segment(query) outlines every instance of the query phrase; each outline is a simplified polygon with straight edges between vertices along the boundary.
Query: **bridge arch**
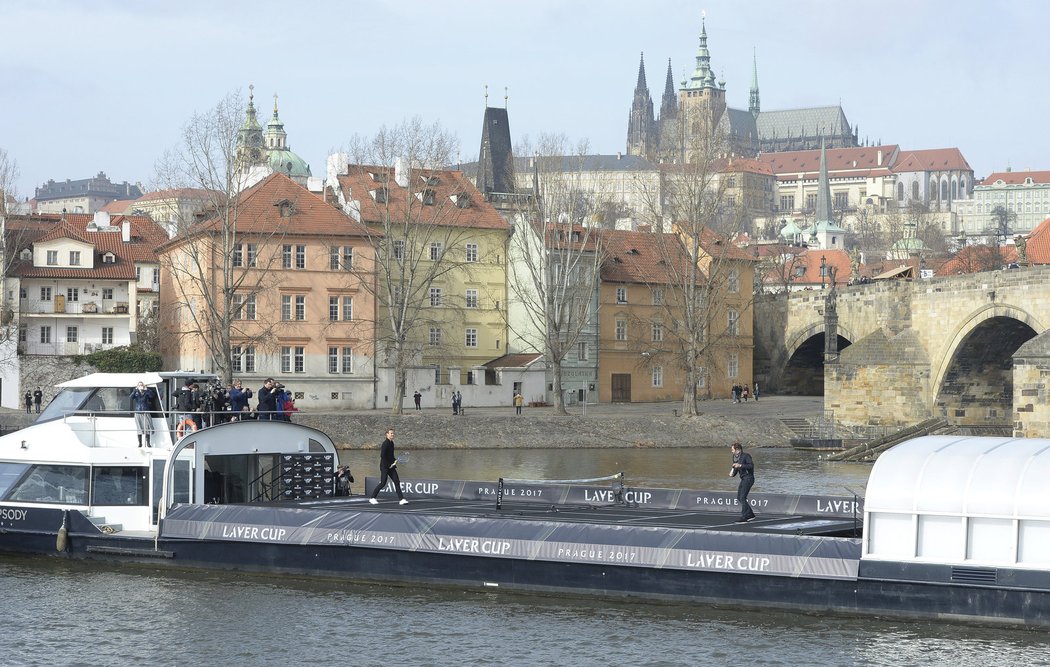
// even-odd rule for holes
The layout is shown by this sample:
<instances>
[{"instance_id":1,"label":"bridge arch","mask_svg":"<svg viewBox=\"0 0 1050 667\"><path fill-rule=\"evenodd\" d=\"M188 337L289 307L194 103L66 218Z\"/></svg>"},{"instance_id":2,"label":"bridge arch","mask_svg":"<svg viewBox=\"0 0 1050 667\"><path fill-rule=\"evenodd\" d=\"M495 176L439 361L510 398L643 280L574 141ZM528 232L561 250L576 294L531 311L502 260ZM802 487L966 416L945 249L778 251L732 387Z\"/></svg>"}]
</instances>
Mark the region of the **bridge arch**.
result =
<instances>
[{"instance_id":1,"label":"bridge arch","mask_svg":"<svg viewBox=\"0 0 1050 667\"><path fill-rule=\"evenodd\" d=\"M779 370L775 389L781 394L822 395L824 383L824 357L826 332L824 321L820 320L809 324L796 332L787 339L782 356L776 360L775 367ZM840 323L838 338L838 349L842 350L856 340L855 335Z\"/></svg>"},{"instance_id":2,"label":"bridge arch","mask_svg":"<svg viewBox=\"0 0 1050 667\"><path fill-rule=\"evenodd\" d=\"M1011 423L1013 397L1012 356L1021 345L1046 329L1031 313L1012 305L991 303L984 306L959 323L947 338L949 342L931 369L931 383L929 397L931 414L945 416L951 423L963 425L990 425Z\"/></svg>"}]
</instances>

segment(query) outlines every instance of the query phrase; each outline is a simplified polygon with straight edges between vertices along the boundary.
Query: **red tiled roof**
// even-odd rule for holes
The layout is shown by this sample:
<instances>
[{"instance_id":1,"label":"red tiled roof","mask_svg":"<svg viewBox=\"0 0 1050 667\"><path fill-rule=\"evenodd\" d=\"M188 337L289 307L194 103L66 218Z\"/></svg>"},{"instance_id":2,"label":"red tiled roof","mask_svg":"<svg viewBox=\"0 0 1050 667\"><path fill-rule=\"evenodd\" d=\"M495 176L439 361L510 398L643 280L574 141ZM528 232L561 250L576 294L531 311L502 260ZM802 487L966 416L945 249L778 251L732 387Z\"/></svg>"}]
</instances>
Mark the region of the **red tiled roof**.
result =
<instances>
[{"instance_id":1,"label":"red tiled roof","mask_svg":"<svg viewBox=\"0 0 1050 667\"><path fill-rule=\"evenodd\" d=\"M723 173L736 173L747 172L768 175L773 175L773 170L769 163L756 159L733 157L727 161L723 159L716 161L716 167Z\"/></svg>"},{"instance_id":2,"label":"red tiled roof","mask_svg":"<svg viewBox=\"0 0 1050 667\"><path fill-rule=\"evenodd\" d=\"M1031 264L1050 264L1050 218L1047 218L1036 226L1027 236L1026 245L1026 257Z\"/></svg>"},{"instance_id":3,"label":"red tiled roof","mask_svg":"<svg viewBox=\"0 0 1050 667\"><path fill-rule=\"evenodd\" d=\"M793 266L798 267L804 267L804 275L793 278L794 282L818 284L822 282L821 271L821 263L824 259L826 274L822 281L829 284L833 275L835 284L844 285L849 282L851 271L851 262L848 253L841 249L811 249L798 255L798 260Z\"/></svg>"},{"instance_id":4,"label":"red tiled roof","mask_svg":"<svg viewBox=\"0 0 1050 667\"><path fill-rule=\"evenodd\" d=\"M276 172L242 193L239 198L236 215L236 228L239 233L267 235L278 233L285 235L364 236L369 233L365 227L281 173ZM217 217L211 217L194 226L187 234L175 237L163 245L159 250L165 250L200 234L215 232L221 228L222 220ZM281 204L291 205L291 217L281 217ZM279 224L286 226L277 232Z\"/></svg>"},{"instance_id":5,"label":"red tiled roof","mask_svg":"<svg viewBox=\"0 0 1050 667\"><path fill-rule=\"evenodd\" d=\"M134 200L118 200L120 199L109 202L98 210L112 214L121 214L125 213L129 210L130 206Z\"/></svg>"},{"instance_id":6,"label":"red tiled roof","mask_svg":"<svg viewBox=\"0 0 1050 667\"><path fill-rule=\"evenodd\" d=\"M898 145L884 145L863 147L827 149L827 164L830 177L833 173L844 172L851 175L866 176L889 173L889 166L899 149ZM819 171L821 150L812 150L776 152L760 154L757 159L770 167L771 171L781 179L788 177L795 178L798 174L815 176ZM878 158L881 151L881 164Z\"/></svg>"},{"instance_id":7,"label":"red tiled roof","mask_svg":"<svg viewBox=\"0 0 1050 667\"><path fill-rule=\"evenodd\" d=\"M1041 184L1050 183L1050 171L1011 171L1009 172L994 172L982 180L978 185L993 185L999 180L1008 185L1019 185L1024 183L1027 178L1031 178L1033 182Z\"/></svg>"},{"instance_id":8,"label":"red tiled roof","mask_svg":"<svg viewBox=\"0 0 1050 667\"><path fill-rule=\"evenodd\" d=\"M891 170L896 173L905 172L951 170L973 171L957 147L951 148L901 151Z\"/></svg>"},{"instance_id":9,"label":"red tiled roof","mask_svg":"<svg viewBox=\"0 0 1050 667\"><path fill-rule=\"evenodd\" d=\"M404 222L484 229L509 229L509 225L485 199L461 171L438 169L411 169L406 187L399 186L395 180L394 168L364 165L349 165L346 172L338 177L345 197L360 202L360 217L365 224L373 224L392 219ZM378 203L372 193L384 187L388 190L387 203ZM421 196L427 191L432 191L434 205L426 205L421 202ZM469 207L460 208L453 200L460 196L469 197Z\"/></svg>"},{"instance_id":10,"label":"red tiled roof","mask_svg":"<svg viewBox=\"0 0 1050 667\"><path fill-rule=\"evenodd\" d=\"M670 284L678 282L687 275L690 259L679 237L675 234L616 230L603 230L602 235L605 257L601 270L601 280L608 282L659 284Z\"/></svg>"}]
</instances>

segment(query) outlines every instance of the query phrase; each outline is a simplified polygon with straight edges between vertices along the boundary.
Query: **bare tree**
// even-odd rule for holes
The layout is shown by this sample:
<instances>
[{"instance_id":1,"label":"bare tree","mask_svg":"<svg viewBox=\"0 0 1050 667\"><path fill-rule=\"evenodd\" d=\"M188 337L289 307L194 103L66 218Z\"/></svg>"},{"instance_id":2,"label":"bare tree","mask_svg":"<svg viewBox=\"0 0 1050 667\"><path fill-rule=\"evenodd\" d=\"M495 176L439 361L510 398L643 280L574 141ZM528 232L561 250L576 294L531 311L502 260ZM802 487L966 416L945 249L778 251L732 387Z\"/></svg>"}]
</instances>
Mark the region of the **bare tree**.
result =
<instances>
[{"instance_id":1,"label":"bare tree","mask_svg":"<svg viewBox=\"0 0 1050 667\"><path fill-rule=\"evenodd\" d=\"M516 212L516 223L510 242L511 274L508 278L508 326L519 347L543 354L551 374L552 396L555 414L565 415L563 368L574 354L578 365L587 360L578 358L579 343L585 342L597 351L598 290L603 252L600 226L620 209L607 195L604 173L586 170L587 143L583 141L570 150L568 140L562 135L543 135L534 147L526 140L518 149L519 154L531 154L532 197L520 199L523 205Z\"/></svg>"},{"instance_id":2,"label":"bare tree","mask_svg":"<svg viewBox=\"0 0 1050 667\"><path fill-rule=\"evenodd\" d=\"M392 414L402 414L409 369L436 364L463 356L463 342L454 343L447 329L461 320L464 308L478 306L466 303L461 287L481 263L498 264L505 249L507 226L461 173L440 168L454 161L459 142L437 124L427 125L417 117L392 127L383 127L372 137L353 136L335 180L330 182L344 211L366 226L370 245L375 249L375 281L359 275L353 266L349 273L374 295L376 306L376 338L378 366L390 369L393 376ZM476 240L479 256L468 257L465 248ZM486 295L491 303L500 304L502 295Z\"/></svg>"},{"instance_id":3,"label":"bare tree","mask_svg":"<svg viewBox=\"0 0 1050 667\"><path fill-rule=\"evenodd\" d=\"M15 317L18 301L8 300L8 282L11 278L11 270L14 263L18 258L20 232L8 228L7 221L10 203L17 201L16 184L19 175L19 171L16 160L4 148L0 147L0 360L5 360L16 353L14 342L18 324Z\"/></svg>"},{"instance_id":4,"label":"bare tree","mask_svg":"<svg viewBox=\"0 0 1050 667\"><path fill-rule=\"evenodd\" d=\"M183 128L181 142L157 160L156 185L168 189L193 188L206 203L204 212L196 213L177 207L173 208L172 241L162 247L159 263L168 276L161 287L170 291L172 307L165 312L164 330L173 336L170 342L180 351L185 344L201 346L213 371L228 383L232 378L233 346L265 346L271 343L276 323L253 316L260 300L269 297L278 276L270 271L281 259L283 228L261 224L259 213L245 214L242 191L247 182L253 147L243 145L246 113L237 93L230 93L209 110L195 114ZM286 209L294 214L295 201L289 201ZM249 118L254 118L254 105L248 107Z\"/></svg>"}]
</instances>

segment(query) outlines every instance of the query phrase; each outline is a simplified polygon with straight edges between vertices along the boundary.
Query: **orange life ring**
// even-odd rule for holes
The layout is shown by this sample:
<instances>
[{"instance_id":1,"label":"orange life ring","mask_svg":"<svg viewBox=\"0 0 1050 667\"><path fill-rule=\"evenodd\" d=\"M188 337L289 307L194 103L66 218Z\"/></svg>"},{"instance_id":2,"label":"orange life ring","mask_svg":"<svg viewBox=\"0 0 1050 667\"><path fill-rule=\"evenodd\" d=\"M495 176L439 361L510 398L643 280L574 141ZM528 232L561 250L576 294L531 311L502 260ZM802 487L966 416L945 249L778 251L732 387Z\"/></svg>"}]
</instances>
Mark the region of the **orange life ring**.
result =
<instances>
[{"instance_id":1,"label":"orange life ring","mask_svg":"<svg viewBox=\"0 0 1050 667\"><path fill-rule=\"evenodd\" d=\"M181 439L187 433L186 426L190 427L188 432L194 432L198 430L195 422L191 418L187 418L179 423L176 429L176 433L177 439Z\"/></svg>"}]
</instances>

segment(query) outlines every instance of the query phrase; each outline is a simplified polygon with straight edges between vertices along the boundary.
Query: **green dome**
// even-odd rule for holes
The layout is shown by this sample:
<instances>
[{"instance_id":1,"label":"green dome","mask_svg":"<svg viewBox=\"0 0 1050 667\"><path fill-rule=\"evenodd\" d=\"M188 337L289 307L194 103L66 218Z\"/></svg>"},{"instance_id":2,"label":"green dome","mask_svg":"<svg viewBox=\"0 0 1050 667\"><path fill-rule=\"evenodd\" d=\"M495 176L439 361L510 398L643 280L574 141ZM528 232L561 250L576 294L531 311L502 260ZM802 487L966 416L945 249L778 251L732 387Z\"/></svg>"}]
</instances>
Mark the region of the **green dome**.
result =
<instances>
[{"instance_id":1,"label":"green dome","mask_svg":"<svg viewBox=\"0 0 1050 667\"><path fill-rule=\"evenodd\" d=\"M927 249L922 240L914 237L907 237L899 240L892 245L892 250L917 251L922 251Z\"/></svg>"},{"instance_id":2,"label":"green dome","mask_svg":"<svg viewBox=\"0 0 1050 667\"><path fill-rule=\"evenodd\" d=\"M268 151L268 163L273 170L281 173L291 178L299 177L304 178L312 175L309 165L299 156L290 150L286 149L272 149Z\"/></svg>"}]
</instances>

